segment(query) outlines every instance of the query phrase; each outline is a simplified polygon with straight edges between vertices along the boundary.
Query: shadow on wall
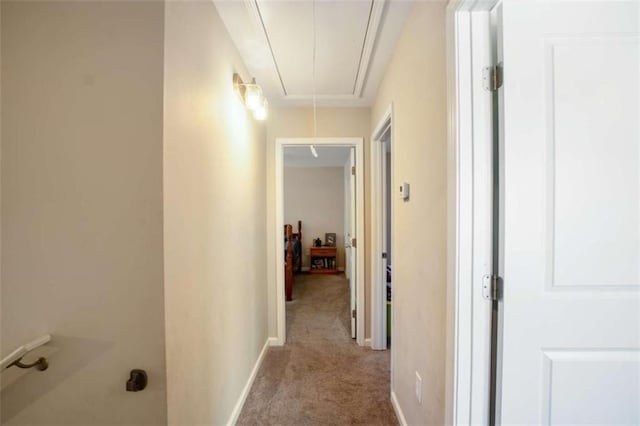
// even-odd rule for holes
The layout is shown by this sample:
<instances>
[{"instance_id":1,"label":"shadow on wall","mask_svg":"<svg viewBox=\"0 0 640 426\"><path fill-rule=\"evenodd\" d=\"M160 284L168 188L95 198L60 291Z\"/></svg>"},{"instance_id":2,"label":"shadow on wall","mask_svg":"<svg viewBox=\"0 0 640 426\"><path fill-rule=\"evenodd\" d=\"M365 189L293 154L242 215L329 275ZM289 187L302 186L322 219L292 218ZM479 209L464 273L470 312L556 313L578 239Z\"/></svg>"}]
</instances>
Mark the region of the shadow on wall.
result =
<instances>
[{"instance_id":1,"label":"shadow on wall","mask_svg":"<svg viewBox=\"0 0 640 426\"><path fill-rule=\"evenodd\" d=\"M52 335L52 342L25 356L25 361L29 361L40 356L45 356L49 362L49 368L45 371L41 372L34 369L23 370L14 367L2 372L2 388L0 398L1 416L0 423L5 424L24 409L66 381L72 376L108 351L114 344L110 342L81 338Z\"/></svg>"}]
</instances>

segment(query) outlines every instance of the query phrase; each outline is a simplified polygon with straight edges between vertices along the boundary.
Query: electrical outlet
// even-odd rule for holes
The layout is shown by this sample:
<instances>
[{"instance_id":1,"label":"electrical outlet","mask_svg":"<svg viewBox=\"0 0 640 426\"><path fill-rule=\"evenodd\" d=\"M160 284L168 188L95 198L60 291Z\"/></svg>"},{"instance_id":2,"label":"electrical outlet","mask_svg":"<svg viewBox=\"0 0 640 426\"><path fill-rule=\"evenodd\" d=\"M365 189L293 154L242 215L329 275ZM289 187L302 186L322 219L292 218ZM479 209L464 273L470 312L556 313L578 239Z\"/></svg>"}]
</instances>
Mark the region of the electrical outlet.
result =
<instances>
[{"instance_id":1,"label":"electrical outlet","mask_svg":"<svg viewBox=\"0 0 640 426\"><path fill-rule=\"evenodd\" d=\"M416 398L421 405L422 401L422 379L418 372L416 370L415 374L416 378L415 387Z\"/></svg>"}]
</instances>

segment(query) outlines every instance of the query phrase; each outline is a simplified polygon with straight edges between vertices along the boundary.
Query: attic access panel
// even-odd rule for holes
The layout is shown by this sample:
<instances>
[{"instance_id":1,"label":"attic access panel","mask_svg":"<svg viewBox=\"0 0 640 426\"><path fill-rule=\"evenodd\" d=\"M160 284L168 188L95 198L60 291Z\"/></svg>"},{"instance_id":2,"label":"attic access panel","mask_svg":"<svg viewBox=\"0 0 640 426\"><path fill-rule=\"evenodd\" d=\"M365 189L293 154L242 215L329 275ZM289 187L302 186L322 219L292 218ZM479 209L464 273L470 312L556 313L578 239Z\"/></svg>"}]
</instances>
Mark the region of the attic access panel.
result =
<instances>
[{"instance_id":1,"label":"attic access panel","mask_svg":"<svg viewBox=\"0 0 640 426\"><path fill-rule=\"evenodd\" d=\"M367 64L362 60L367 32L372 11L373 1L317 1L315 5L316 25L316 95L321 96L351 96L355 94L358 79L363 79ZM313 1L279 1L257 0L256 2L287 96L311 96L313 92L312 78L313 74L313 46L314 42L313 21Z\"/></svg>"}]
</instances>

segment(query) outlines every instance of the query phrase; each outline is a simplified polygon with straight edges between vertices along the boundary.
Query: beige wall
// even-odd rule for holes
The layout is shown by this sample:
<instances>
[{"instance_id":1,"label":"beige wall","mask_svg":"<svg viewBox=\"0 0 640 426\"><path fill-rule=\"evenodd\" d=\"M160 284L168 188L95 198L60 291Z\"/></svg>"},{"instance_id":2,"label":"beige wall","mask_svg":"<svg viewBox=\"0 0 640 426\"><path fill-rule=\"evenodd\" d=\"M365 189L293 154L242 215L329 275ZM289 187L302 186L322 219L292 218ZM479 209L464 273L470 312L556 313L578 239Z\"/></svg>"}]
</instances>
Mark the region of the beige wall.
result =
<instances>
[{"instance_id":1,"label":"beige wall","mask_svg":"<svg viewBox=\"0 0 640 426\"><path fill-rule=\"evenodd\" d=\"M265 207L265 125L256 123L233 91L232 74L237 71L247 80L249 76L211 1L171 2L166 3L165 38L164 203L165 273L168 405L169 425L223 424L227 422L234 406L267 339L267 313Z\"/></svg>"},{"instance_id":2,"label":"beige wall","mask_svg":"<svg viewBox=\"0 0 640 426\"><path fill-rule=\"evenodd\" d=\"M267 150L266 155L267 245L268 249L267 266L269 321L269 336L277 336L276 321L276 236L280 239L281 231L276 232L275 209L275 138L313 137L313 108L272 108L267 125ZM369 189L367 184L369 179L369 160L371 127L370 120L372 111L368 108L317 108L317 137L364 137L365 143L365 177L365 207L369 202ZM365 300L366 336L370 336L370 296L369 271L365 263ZM365 227L369 230L370 216L370 210L365 209ZM368 237L365 249L365 259L369 254Z\"/></svg>"},{"instance_id":3,"label":"beige wall","mask_svg":"<svg viewBox=\"0 0 640 426\"><path fill-rule=\"evenodd\" d=\"M372 126L378 123L389 104L393 102L393 166L395 182L409 182L411 186L411 200L407 202L391 197L394 204L393 266L394 330L394 380L392 386L408 423L441 425L444 421L445 391L446 239L446 176L446 136L445 1L416 2L386 72L372 111ZM423 402L419 404L415 396L415 371L423 378Z\"/></svg>"},{"instance_id":4,"label":"beige wall","mask_svg":"<svg viewBox=\"0 0 640 426\"><path fill-rule=\"evenodd\" d=\"M337 267L344 268L344 218L345 212L344 185L344 167L284 167L284 218L286 224L291 224L296 233L298 220L302 220L303 244L303 267L309 267L309 249L313 244L313 239L319 238L325 243L325 233L332 232L336 233L337 259Z\"/></svg>"},{"instance_id":5,"label":"beige wall","mask_svg":"<svg viewBox=\"0 0 640 426\"><path fill-rule=\"evenodd\" d=\"M11 369L2 373L2 423L7 425L74 424L144 425L166 423L162 227L162 180L163 2L20 2L2 1L2 298L2 354L48 331L54 340L39 353L49 353L50 367L44 372ZM141 393L125 392L125 383L131 368L144 368L149 374L149 387Z\"/></svg>"}]
</instances>

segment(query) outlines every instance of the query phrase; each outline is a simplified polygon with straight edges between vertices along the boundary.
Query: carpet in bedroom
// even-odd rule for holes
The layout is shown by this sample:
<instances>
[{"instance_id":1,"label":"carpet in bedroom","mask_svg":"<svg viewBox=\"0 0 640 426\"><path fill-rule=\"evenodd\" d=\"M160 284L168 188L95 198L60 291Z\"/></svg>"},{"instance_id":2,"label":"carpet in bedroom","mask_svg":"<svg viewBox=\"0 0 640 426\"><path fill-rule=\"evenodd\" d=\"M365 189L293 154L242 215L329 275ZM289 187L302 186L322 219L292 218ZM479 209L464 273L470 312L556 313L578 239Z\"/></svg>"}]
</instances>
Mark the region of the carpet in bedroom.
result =
<instances>
[{"instance_id":1,"label":"carpet in bedroom","mask_svg":"<svg viewBox=\"0 0 640 426\"><path fill-rule=\"evenodd\" d=\"M350 336L349 299L348 281L341 275L297 275L294 287L294 300L286 304L287 338L286 346L269 348L237 423L239 425L346 425L355 424L378 425L398 425L389 397L389 351L374 351L369 348L359 347Z\"/></svg>"}]
</instances>

